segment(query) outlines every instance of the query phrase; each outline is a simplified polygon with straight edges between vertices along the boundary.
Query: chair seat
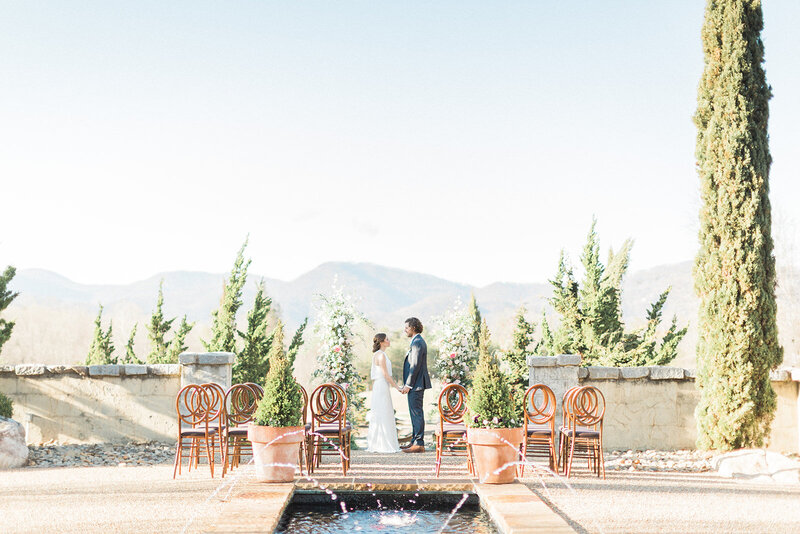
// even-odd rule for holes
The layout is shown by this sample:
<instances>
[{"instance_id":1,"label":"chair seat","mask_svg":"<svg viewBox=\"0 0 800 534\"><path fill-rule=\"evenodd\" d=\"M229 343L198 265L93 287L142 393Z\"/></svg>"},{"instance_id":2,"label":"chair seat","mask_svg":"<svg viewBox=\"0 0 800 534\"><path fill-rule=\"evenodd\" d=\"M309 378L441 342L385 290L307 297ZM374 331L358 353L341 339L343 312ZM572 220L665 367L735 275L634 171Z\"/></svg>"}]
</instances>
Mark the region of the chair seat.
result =
<instances>
[{"instance_id":1,"label":"chair seat","mask_svg":"<svg viewBox=\"0 0 800 534\"><path fill-rule=\"evenodd\" d=\"M462 434L466 433L466 426L462 423L442 423L442 432L445 434ZM437 428L435 430L435 434L438 435L441 429Z\"/></svg>"},{"instance_id":2,"label":"chair seat","mask_svg":"<svg viewBox=\"0 0 800 534\"><path fill-rule=\"evenodd\" d=\"M248 432L248 428L246 427L230 427L228 430L228 435L231 436L246 436Z\"/></svg>"},{"instance_id":3,"label":"chair seat","mask_svg":"<svg viewBox=\"0 0 800 534\"><path fill-rule=\"evenodd\" d=\"M338 424L322 424L314 429L315 432L322 434L338 434L340 430ZM343 426L342 431L344 432L348 432L352 431L352 425L348 422Z\"/></svg>"},{"instance_id":4,"label":"chair seat","mask_svg":"<svg viewBox=\"0 0 800 534\"><path fill-rule=\"evenodd\" d=\"M549 437L551 434L551 430L549 426L528 426L527 431L527 436L542 436Z\"/></svg>"},{"instance_id":5,"label":"chair seat","mask_svg":"<svg viewBox=\"0 0 800 534\"><path fill-rule=\"evenodd\" d=\"M584 430L578 429L575 433L576 437L581 438L599 438L600 432L593 430ZM573 430L568 428L562 428L561 433L569 437L573 436Z\"/></svg>"},{"instance_id":6,"label":"chair seat","mask_svg":"<svg viewBox=\"0 0 800 534\"><path fill-rule=\"evenodd\" d=\"M205 430L195 429L182 429L179 435L186 437L202 437L206 435ZM216 434L218 430L215 428L208 428L208 435L212 436Z\"/></svg>"}]
</instances>

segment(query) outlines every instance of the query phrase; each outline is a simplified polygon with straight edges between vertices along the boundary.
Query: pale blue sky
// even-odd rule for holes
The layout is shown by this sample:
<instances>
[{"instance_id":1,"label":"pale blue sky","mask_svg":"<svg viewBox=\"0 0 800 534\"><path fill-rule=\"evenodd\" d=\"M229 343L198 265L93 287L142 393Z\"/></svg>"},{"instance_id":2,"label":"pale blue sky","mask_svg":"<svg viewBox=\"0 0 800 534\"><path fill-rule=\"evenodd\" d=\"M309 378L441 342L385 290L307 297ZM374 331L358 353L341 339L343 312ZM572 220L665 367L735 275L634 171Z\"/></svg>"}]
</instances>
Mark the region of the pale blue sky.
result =
<instances>
[{"instance_id":1,"label":"pale blue sky","mask_svg":"<svg viewBox=\"0 0 800 534\"><path fill-rule=\"evenodd\" d=\"M328 260L366 261L429 273L478 286L494 281L540 282L552 275L562 246L576 258L594 213L604 248L634 237L633 269L686 260L695 256L698 202L692 117L702 62L700 35L703 1L647 1L565 2L107 2L0 2L0 174L2 181L0 264L52 269L81 282L128 282L174 268L225 272L248 231L254 272L288 280ZM772 194L782 251L789 248L796 224L792 214L800 192L800 80L799 1L768 0L764 8L767 76L775 95L771 102Z\"/></svg>"}]
</instances>

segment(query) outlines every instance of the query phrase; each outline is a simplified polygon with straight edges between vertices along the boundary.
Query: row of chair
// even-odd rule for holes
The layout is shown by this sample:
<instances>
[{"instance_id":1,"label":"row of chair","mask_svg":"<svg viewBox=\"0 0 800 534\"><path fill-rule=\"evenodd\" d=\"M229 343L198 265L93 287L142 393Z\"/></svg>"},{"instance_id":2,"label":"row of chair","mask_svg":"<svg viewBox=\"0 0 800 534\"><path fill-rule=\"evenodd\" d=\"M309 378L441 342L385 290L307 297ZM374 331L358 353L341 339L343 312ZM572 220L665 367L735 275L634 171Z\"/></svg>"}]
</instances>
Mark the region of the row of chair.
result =
<instances>
[{"instance_id":1,"label":"row of chair","mask_svg":"<svg viewBox=\"0 0 800 534\"><path fill-rule=\"evenodd\" d=\"M571 473L573 457L587 458L589 468L599 476L605 477L602 447L603 439L603 421L605 410L605 401L601 392L593 386L576 386L566 391L562 401L562 423L557 433L555 428L556 408L556 398L552 389L543 384L535 384L527 389L524 395L524 440L520 449L521 460L542 456L548 459L550 469L563 471L568 478ZM466 441L466 426L463 420L467 403L467 390L460 384L448 384L441 392L438 399L439 425L435 432L436 450L435 474L439 476L442 455L467 455L467 466L470 474L474 474L471 451ZM519 474L523 475L527 462L520 465Z\"/></svg>"},{"instance_id":2,"label":"row of chair","mask_svg":"<svg viewBox=\"0 0 800 534\"><path fill-rule=\"evenodd\" d=\"M258 384L250 383L233 385L227 391L215 382L197 385L188 385L181 389L176 400L176 409L178 416L178 436L173 477L180 473L184 457L189 459L189 470L198 465L203 451L213 478L217 445L223 465L223 478L229 469L239 467L243 453L252 453L252 446L247 437L247 425L251 422L259 401L263 395L263 389ZM305 388L298 384L303 399L302 424L305 431L299 454L299 464L302 475L304 465L310 474L320 464L322 455L336 455L341 458L343 474L350 468L350 442L353 426L346 420L347 398L343 389L335 383L318 386L309 398ZM311 419L308 423L309 406Z\"/></svg>"},{"instance_id":3,"label":"row of chair","mask_svg":"<svg viewBox=\"0 0 800 534\"><path fill-rule=\"evenodd\" d=\"M204 450L213 478L217 445L223 464L223 478L229 468L233 468L239 465L242 450L252 449L246 439L247 431L246 424L250 422L258 401L263 396L263 389L256 383L236 384L226 390L217 383L189 384L181 389L176 399L176 408L178 419L178 433L173 478L181 472L185 452L188 448L189 471L198 465L201 457L201 450Z\"/></svg>"}]
</instances>

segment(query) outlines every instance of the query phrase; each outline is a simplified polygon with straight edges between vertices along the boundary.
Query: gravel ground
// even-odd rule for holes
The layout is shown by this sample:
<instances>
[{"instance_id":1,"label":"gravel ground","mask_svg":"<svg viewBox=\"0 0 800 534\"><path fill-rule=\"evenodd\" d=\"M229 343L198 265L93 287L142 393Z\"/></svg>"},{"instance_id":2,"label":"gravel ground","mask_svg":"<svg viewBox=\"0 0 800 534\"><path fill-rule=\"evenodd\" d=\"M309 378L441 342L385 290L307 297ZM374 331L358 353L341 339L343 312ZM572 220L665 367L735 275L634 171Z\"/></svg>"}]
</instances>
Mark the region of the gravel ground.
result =
<instances>
[{"instance_id":1,"label":"gravel ground","mask_svg":"<svg viewBox=\"0 0 800 534\"><path fill-rule=\"evenodd\" d=\"M605 482L585 471L577 473L568 480L545 476L540 479L530 476L525 479L526 485L565 518L579 532L604 533L750 533L768 532L772 534L800 532L800 486L761 485L720 478L712 473L692 473L637 471L608 472Z\"/></svg>"},{"instance_id":2,"label":"gravel ground","mask_svg":"<svg viewBox=\"0 0 800 534\"><path fill-rule=\"evenodd\" d=\"M6 534L55 532L66 533L180 532L191 517L196 518L192 525L202 525L204 519L212 516L221 504L209 496L223 483L218 476L212 481L205 466L172 480L172 465L138 467L98 467L26 468L4 471L0 477L0 532Z\"/></svg>"},{"instance_id":3,"label":"gravel ground","mask_svg":"<svg viewBox=\"0 0 800 534\"><path fill-rule=\"evenodd\" d=\"M219 512L220 498L230 491L232 482L246 478L246 469L237 470L232 477L211 479L206 465L172 480L173 444L151 443L139 445L80 445L31 447L31 466L3 472L0 478L0 533L44 532L180 532L192 517L191 531L201 528L205 519ZM550 474L527 474L523 481L580 532L605 533L628 532L708 533L747 532L800 532L800 486L761 485L723 479L709 472L711 455L695 451L611 451L606 454L607 479L603 481L586 472L585 466L578 466L569 481ZM427 477L435 459L430 442L426 454L377 455L354 450L352 476L370 478ZM448 458L443 469L443 477L465 477L461 458ZM327 458L318 476L339 476L336 459Z\"/></svg>"}]
</instances>

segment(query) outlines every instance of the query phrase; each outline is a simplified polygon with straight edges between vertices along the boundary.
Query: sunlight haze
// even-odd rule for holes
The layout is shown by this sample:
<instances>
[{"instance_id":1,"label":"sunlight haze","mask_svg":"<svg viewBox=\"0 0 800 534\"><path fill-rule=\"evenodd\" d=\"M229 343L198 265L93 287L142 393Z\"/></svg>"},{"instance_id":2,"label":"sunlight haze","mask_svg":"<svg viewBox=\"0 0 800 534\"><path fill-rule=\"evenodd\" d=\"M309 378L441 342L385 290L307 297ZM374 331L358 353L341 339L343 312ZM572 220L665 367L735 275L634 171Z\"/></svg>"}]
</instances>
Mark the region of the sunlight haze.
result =
<instances>
[{"instance_id":1,"label":"sunlight haze","mask_svg":"<svg viewBox=\"0 0 800 534\"><path fill-rule=\"evenodd\" d=\"M0 22L0 173L3 185L0 244L0 266L49 269L83 283L126 283L168 270L228 271L237 249L249 233L253 272L288 281L326 261L368 262L421 272L478 286L497 281L540 282L552 276L562 247L576 260L594 215L603 249L634 239L631 270L692 259L697 245L698 181L694 168L696 87L702 70L701 30L703 2L440 2L436 3L310 2L3 2ZM764 2L766 73L775 94L770 104L771 187L778 245L779 261L795 261L793 205L799 191L800 45L795 37L800 2L785 0Z\"/></svg>"}]
</instances>

